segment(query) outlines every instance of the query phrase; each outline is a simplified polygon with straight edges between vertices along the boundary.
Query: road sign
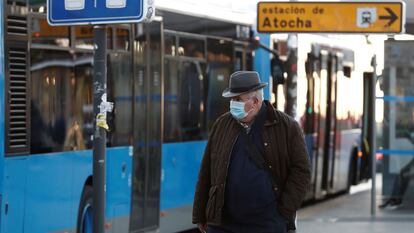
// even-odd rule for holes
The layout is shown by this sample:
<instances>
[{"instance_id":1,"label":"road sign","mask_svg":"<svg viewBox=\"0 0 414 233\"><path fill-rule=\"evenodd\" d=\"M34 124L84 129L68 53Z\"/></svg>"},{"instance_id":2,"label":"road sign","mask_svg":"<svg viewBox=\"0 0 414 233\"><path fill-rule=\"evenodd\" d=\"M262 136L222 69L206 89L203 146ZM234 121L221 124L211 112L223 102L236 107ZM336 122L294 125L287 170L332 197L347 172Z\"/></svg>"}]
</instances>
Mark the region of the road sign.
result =
<instances>
[{"instance_id":1,"label":"road sign","mask_svg":"<svg viewBox=\"0 0 414 233\"><path fill-rule=\"evenodd\" d=\"M275 32L286 33L290 32L297 33L306 33L310 32L317 33L321 32L326 33L383 33L390 34L401 33L404 31L405 17L405 6L404 2L344 2L258 2L258 8L257 27L258 31L266 33Z\"/></svg>"},{"instance_id":2,"label":"road sign","mask_svg":"<svg viewBox=\"0 0 414 233\"><path fill-rule=\"evenodd\" d=\"M106 24L139 22L149 20L153 17L155 9L154 8L154 0L47 0L48 17L47 18L50 25L69 25L92 24Z\"/></svg>"}]
</instances>

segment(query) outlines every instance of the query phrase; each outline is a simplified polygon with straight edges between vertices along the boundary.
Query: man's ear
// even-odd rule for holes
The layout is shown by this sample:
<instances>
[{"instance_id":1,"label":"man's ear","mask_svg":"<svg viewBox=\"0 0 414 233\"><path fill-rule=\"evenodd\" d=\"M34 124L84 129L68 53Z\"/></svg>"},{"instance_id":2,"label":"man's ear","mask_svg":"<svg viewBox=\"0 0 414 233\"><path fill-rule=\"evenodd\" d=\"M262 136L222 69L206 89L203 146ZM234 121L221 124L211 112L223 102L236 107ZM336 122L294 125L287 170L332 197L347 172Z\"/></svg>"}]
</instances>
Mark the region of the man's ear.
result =
<instances>
[{"instance_id":1,"label":"man's ear","mask_svg":"<svg viewBox=\"0 0 414 233\"><path fill-rule=\"evenodd\" d=\"M254 104L256 106L260 105L259 104L259 99L256 97L253 98Z\"/></svg>"}]
</instances>

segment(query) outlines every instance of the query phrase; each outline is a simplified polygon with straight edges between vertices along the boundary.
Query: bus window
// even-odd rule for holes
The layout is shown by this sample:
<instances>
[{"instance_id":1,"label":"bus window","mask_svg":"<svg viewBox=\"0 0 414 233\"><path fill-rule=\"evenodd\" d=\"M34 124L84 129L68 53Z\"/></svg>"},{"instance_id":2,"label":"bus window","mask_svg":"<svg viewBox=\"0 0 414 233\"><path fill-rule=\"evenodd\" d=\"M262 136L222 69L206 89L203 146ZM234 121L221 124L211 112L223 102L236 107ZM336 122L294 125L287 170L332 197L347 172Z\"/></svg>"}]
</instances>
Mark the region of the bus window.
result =
<instances>
[{"instance_id":1,"label":"bus window","mask_svg":"<svg viewBox=\"0 0 414 233\"><path fill-rule=\"evenodd\" d=\"M84 49L93 50L94 41L93 30L93 26L78 26L76 27L75 28L75 47L79 49ZM108 50L113 48L112 43L112 28L108 27L107 30L107 46Z\"/></svg>"},{"instance_id":2,"label":"bus window","mask_svg":"<svg viewBox=\"0 0 414 233\"><path fill-rule=\"evenodd\" d=\"M124 50L129 51L130 49L130 30L126 28L116 28L116 49L120 50Z\"/></svg>"},{"instance_id":3,"label":"bus window","mask_svg":"<svg viewBox=\"0 0 414 233\"><path fill-rule=\"evenodd\" d=\"M207 99L206 103L207 105L207 109L206 113L207 115L206 119L207 123L207 127L210 128L218 117L224 113L228 111L229 105L229 101L225 98L222 97L222 91L228 86L228 82L231 71L229 66L221 63L214 62L209 64L208 73L208 82Z\"/></svg>"},{"instance_id":4,"label":"bus window","mask_svg":"<svg viewBox=\"0 0 414 233\"><path fill-rule=\"evenodd\" d=\"M202 125L202 115L203 113L201 107L203 98L202 93L203 93L202 86L202 79L199 78L201 74L199 69L194 62L183 62L180 67L180 95L179 99L180 113L180 119L182 134L184 140L198 140L202 139L201 135Z\"/></svg>"},{"instance_id":5,"label":"bus window","mask_svg":"<svg viewBox=\"0 0 414 233\"><path fill-rule=\"evenodd\" d=\"M165 75L164 96L165 100L164 105L164 142L180 141L179 135L179 131L178 127L179 125L178 112L178 84L176 80L178 80L178 61L170 59L165 59Z\"/></svg>"},{"instance_id":6,"label":"bus window","mask_svg":"<svg viewBox=\"0 0 414 233\"><path fill-rule=\"evenodd\" d=\"M233 66L234 65L232 60L233 56L233 45L230 41L212 39L208 39L207 43L208 47L208 63L206 85L207 85L206 96L206 123L208 128L210 128L218 117L228 111L229 105L229 101L221 96L223 90L228 86L229 78L234 69Z\"/></svg>"},{"instance_id":7,"label":"bus window","mask_svg":"<svg viewBox=\"0 0 414 233\"><path fill-rule=\"evenodd\" d=\"M32 17L31 28L32 40L32 44L36 44L51 45L62 47L70 47L69 38L69 34L70 28L66 26L50 26L47 21L45 17Z\"/></svg>"},{"instance_id":8,"label":"bus window","mask_svg":"<svg viewBox=\"0 0 414 233\"><path fill-rule=\"evenodd\" d=\"M235 50L235 56L234 67L234 71L238 71L242 70L244 65L243 64L243 51L241 50Z\"/></svg>"},{"instance_id":9,"label":"bus window","mask_svg":"<svg viewBox=\"0 0 414 233\"><path fill-rule=\"evenodd\" d=\"M176 37L174 35L166 34L165 32L164 37L164 51L165 55L169 55L174 56L176 55Z\"/></svg>"},{"instance_id":10,"label":"bus window","mask_svg":"<svg viewBox=\"0 0 414 233\"><path fill-rule=\"evenodd\" d=\"M108 87L107 91L108 95L108 101L113 102L114 104L116 114L108 114L108 121L110 130L108 132L108 140L107 142L109 146L117 146L128 145L132 140L132 127L129 126L132 124L132 89L133 85L132 58L132 53L119 52L121 53L111 53L108 57Z\"/></svg>"},{"instance_id":11,"label":"bus window","mask_svg":"<svg viewBox=\"0 0 414 233\"><path fill-rule=\"evenodd\" d=\"M203 78L200 65L198 62L190 61L179 61L171 59L165 59L165 85L164 94L165 100L164 123L164 141L167 142L181 141L200 140L204 138L205 133L203 121L204 114L203 93Z\"/></svg>"},{"instance_id":12,"label":"bus window","mask_svg":"<svg viewBox=\"0 0 414 233\"><path fill-rule=\"evenodd\" d=\"M92 54L78 54L72 55L68 52L39 49L32 49L31 52L31 110L31 153L38 153L57 152L65 150L83 150L92 146L91 138L92 132L93 107L92 106Z\"/></svg>"},{"instance_id":13,"label":"bus window","mask_svg":"<svg viewBox=\"0 0 414 233\"><path fill-rule=\"evenodd\" d=\"M182 56L199 58L200 59L204 59L205 57L205 41L203 40L196 39L192 38L180 37L179 40L178 55Z\"/></svg>"}]
</instances>

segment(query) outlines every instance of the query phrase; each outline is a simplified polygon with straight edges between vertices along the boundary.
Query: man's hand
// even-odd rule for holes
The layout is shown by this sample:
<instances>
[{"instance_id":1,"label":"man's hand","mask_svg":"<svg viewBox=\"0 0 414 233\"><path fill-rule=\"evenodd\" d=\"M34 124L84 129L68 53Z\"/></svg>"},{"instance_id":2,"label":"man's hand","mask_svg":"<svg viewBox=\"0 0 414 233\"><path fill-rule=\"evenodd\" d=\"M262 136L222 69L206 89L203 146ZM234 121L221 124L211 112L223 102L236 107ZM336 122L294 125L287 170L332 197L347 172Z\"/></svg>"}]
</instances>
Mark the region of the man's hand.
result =
<instances>
[{"instance_id":1,"label":"man's hand","mask_svg":"<svg viewBox=\"0 0 414 233\"><path fill-rule=\"evenodd\" d=\"M199 230L200 230L201 233L206 233L207 228L207 224L203 223L205 224L199 223L197 225Z\"/></svg>"}]
</instances>

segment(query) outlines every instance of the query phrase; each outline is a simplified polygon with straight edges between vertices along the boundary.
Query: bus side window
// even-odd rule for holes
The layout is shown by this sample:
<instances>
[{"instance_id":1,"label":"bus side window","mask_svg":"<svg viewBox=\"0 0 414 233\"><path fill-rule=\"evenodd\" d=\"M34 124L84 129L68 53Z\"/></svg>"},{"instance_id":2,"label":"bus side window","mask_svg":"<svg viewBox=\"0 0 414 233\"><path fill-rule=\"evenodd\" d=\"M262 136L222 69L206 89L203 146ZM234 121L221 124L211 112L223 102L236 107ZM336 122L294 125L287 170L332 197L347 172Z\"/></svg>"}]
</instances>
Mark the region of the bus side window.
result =
<instances>
[{"instance_id":1,"label":"bus side window","mask_svg":"<svg viewBox=\"0 0 414 233\"><path fill-rule=\"evenodd\" d=\"M203 139L205 128L203 122L204 117L203 100L204 86L200 67L198 63L193 61L179 61L171 59L166 59L165 68L165 91L164 95L165 100L164 121L164 141L168 142L187 141Z\"/></svg>"},{"instance_id":2,"label":"bus side window","mask_svg":"<svg viewBox=\"0 0 414 233\"><path fill-rule=\"evenodd\" d=\"M79 150L91 148L92 144L91 136L93 131L92 118L92 54L88 53L70 54L69 52L61 51L38 49L32 49L31 52L31 124L31 153L40 153L59 152L67 150Z\"/></svg>"}]
</instances>

